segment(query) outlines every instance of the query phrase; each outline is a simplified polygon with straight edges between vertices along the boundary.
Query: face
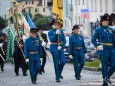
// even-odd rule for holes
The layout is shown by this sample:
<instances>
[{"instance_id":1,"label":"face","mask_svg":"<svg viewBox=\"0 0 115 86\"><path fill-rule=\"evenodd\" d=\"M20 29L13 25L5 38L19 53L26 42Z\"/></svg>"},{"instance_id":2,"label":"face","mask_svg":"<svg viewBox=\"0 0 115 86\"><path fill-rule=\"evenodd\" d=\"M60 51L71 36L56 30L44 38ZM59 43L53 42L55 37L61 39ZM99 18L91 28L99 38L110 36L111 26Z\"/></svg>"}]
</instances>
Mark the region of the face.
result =
<instances>
[{"instance_id":1,"label":"face","mask_svg":"<svg viewBox=\"0 0 115 86\"><path fill-rule=\"evenodd\" d=\"M58 28L58 24L56 23L55 23L51 26L55 29L57 29Z\"/></svg>"},{"instance_id":2,"label":"face","mask_svg":"<svg viewBox=\"0 0 115 86\"><path fill-rule=\"evenodd\" d=\"M107 27L109 25L109 21L107 20L103 21L102 20L102 25Z\"/></svg>"},{"instance_id":3,"label":"face","mask_svg":"<svg viewBox=\"0 0 115 86\"><path fill-rule=\"evenodd\" d=\"M79 30L80 29L75 29L74 28L73 33L78 34Z\"/></svg>"},{"instance_id":4,"label":"face","mask_svg":"<svg viewBox=\"0 0 115 86\"><path fill-rule=\"evenodd\" d=\"M43 30L38 30L39 33L43 33Z\"/></svg>"},{"instance_id":5,"label":"face","mask_svg":"<svg viewBox=\"0 0 115 86\"><path fill-rule=\"evenodd\" d=\"M33 38L37 37L36 36L36 32L30 32L30 36Z\"/></svg>"},{"instance_id":6,"label":"face","mask_svg":"<svg viewBox=\"0 0 115 86\"><path fill-rule=\"evenodd\" d=\"M22 39L21 35L20 37L19 35L18 40L21 41Z\"/></svg>"}]
</instances>

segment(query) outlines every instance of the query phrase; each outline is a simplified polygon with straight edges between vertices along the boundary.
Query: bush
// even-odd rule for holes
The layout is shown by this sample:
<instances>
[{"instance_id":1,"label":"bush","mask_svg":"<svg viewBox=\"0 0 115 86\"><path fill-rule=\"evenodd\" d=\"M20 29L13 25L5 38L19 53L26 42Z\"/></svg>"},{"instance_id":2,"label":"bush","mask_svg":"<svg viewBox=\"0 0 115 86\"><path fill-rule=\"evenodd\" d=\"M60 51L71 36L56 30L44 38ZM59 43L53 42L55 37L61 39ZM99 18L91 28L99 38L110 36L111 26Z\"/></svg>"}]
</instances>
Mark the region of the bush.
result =
<instances>
[{"instance_id":1,"label":"bush","mask_svg":"<svg viewBox=\"0 0 115 86\"><path fill-rule=\"evenodd\" d=\"M95 60L91 62L86 62L85 66L90 67L99 67L100 61L101 60Z\"/></svg>"}]
</instances>

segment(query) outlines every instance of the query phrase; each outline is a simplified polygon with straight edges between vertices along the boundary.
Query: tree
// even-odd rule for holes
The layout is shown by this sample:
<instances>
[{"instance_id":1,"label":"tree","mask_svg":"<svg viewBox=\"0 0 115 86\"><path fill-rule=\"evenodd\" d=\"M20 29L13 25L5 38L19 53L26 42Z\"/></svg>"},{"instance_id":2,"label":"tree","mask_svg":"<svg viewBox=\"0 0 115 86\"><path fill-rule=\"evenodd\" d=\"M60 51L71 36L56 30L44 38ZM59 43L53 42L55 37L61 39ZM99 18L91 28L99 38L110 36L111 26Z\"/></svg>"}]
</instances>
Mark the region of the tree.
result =
<instances>
[{"instance_id":1,"label":"tree","mask_svg":"<svg viewBox=\"0 0 115 86\"><path fill-rule=\"evenodd\" d=\"M50 22L48 19L49 18L38 18L35 23L35 24L38 29L41 28L45 30L47 30L51 29Z\"/></svg>"},{"instance_id":2,"label":"tree","mask_svg":"<svg viewBox=\"0 0 115 86\"><path fill-rule=\"evenodd\" d=\"M7 25L5 20L1 17L0 18L0 29L4 29L6 26Z\"/></svg>"},{"instance_id":3,"label":"tree","mask_svg":"<svg viewBox=\"0 0 115 86\"><path fill-rule=\"evenodd\" d=\"M36 27L39 28L44 28L42 29L47 30L51 29L50 25L50 21L47 19L49 18L40 14L36 14L35 16L34 14L33 22L34 22Z\"/></svg>"},{"instance_id":4,"label":"tree","mask_svg":"<svg viewBox=\"0 0 115 86\"><path fill-rule=\"evenodd\" d=\"M35 16L34 14L33 22L37 22L35 21L40 18L44 18L44 16L40 14L36 14Z\"/></svg>"}]
</instances>

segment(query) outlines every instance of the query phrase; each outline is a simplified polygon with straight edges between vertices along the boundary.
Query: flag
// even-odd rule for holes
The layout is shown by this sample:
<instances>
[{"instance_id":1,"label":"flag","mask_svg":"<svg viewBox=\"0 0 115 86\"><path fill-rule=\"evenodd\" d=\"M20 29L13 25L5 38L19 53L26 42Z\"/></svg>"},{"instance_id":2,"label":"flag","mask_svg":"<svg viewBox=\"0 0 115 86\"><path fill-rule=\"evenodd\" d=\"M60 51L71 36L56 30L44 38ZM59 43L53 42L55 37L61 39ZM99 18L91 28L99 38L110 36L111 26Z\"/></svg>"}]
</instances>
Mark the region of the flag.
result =
<instances>
[{"instance_id":1,"label":"flag","mask_svg":"<svg viewBox=\"0 0 115 86\"><path fill-rule=\"evenodd\" d=\"M53 0L53 4L52 9L53 17L56 18L59 23L63 24L63 0Z\"/></svg>"},{"instance_id":2,"label":"flag","mask_svg":"<svg viewBox=\"0 0 115 86\"><path fill-rule=\"evenodd\" d=\"M13 62L13 58L14 48L14 44L15 36L13 31L10 26L9 28L8 26L8 33L7 31L8 37L7 47L6 54L6 59L8 60L12 60Z\"/></svg>"},{"instance_id":3,"label":"flag","mask_svg":"<svg viewBox=\"0 0 115 86\"><path fill-rule=\"evenodd\" d=\"M36 28L33 22L28 13L27 11L26 13L26 19L31 29L32 28Z\"/></svg>"},{"instance_id":4,"label":"flag","mask_svg":"<svg viewBox=\"0 0 115 86\"><path fill-rule=\"evenodd\" d=\"M24 16L22 16L23 23L24 27L24 33L27 35L25 36L29 36L30 27Z\"/></svg>"}]
</instances>

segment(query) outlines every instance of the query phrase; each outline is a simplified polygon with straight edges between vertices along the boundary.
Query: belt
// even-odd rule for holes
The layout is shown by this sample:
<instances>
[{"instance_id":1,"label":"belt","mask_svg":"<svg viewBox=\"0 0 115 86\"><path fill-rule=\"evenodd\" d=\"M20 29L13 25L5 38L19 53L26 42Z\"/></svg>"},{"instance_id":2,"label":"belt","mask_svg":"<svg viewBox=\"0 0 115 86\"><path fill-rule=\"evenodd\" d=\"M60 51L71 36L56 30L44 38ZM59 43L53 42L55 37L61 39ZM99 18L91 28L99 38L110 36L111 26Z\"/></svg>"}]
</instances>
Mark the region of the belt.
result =
<instances>
[{"instance_id":1,"label":"belt","mask_svg":"<svg viewBox=\"0 0 115 86\"><path fill-rule=\"evenodd\" d=\"M108 46L113 46L113 44L111 43L100 43L100 44Z\"/></svg>"},{"instance_id":2,"label":"belt","mask_svg":"<svg viewBox=\"0 0 115 86\"><path fill-rule=\"evenodd\" d=\"M38 54L38 52L29 52L29 54Z\"/></svg>"},{"instance_id":3,"label":"belt","mask_svg":"<svg viewBox=\"0 0 115 86\"><path fill-rule=\"evenodd\" d=\"M79 50L83 48L81 47L77 47L73 49L78 49Z\"/></svg>"},{"instance_id":4,"label":"belt","mask_svg":"<svg viewBox=\"0 0 115 86\"><path fill-rule=\"evenodd\" d=\"M59 44L60 45L62 43L58 42L60 43L56 42L51 42L51 44L55 44L58 45Z\"/></svg>"}]
</instances>

